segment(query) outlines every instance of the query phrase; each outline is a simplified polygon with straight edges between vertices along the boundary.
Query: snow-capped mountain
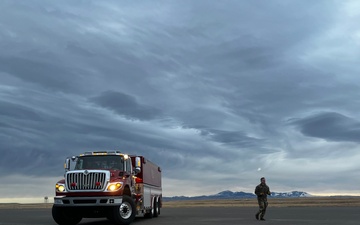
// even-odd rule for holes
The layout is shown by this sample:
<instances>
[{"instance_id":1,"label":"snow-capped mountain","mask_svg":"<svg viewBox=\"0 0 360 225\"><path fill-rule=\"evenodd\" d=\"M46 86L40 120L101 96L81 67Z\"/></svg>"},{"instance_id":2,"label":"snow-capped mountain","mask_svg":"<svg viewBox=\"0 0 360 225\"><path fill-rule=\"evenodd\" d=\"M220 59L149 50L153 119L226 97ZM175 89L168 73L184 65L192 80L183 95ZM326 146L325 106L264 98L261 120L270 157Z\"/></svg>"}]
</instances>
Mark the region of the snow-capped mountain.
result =
<instances>
[{"instance_id":1,"label":"snow-capped mountain","mask_svg":"<svg viewBox=\"0 0 360 225\"><path fill-rule=\"evenodd\" d=\"M271 197L278 197L276 198L283 197L288 198L288 197L292 198L290 197L313 197L312 195L307 193L308 192L296 191L293 191L289 192L273 192L271 193Z\"/></svg>"},{"instance_id":2,"label":"snow-capped mountain","mask_svg":"<svg viewBox=\"0 0 360 225\"><path fill-rule=\"evenodd\" d=\"M178 200L202 200L221 199L237 199L250 198L254 198L257 196L256 195L252 193L240 192L234 192L227 190L226 190L213 195L191 196L193 197L183 196L163 197L164 202L165 201ZM307 197L311 197L313 196L305 192L299 191L292 191L290 192L272 192L270 197L281 198L290 198Z\"/></svg>"}]
</instances>

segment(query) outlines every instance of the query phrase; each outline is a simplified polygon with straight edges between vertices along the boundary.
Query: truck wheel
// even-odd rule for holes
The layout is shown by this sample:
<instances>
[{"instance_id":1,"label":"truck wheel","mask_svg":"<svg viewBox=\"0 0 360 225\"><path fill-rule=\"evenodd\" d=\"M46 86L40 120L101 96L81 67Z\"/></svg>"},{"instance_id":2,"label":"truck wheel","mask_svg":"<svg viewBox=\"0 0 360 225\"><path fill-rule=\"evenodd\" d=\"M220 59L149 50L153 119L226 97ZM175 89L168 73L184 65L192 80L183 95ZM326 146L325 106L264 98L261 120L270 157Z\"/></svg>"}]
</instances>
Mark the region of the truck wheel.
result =
<instances>
[{"instance_id":1,"label":"truck wheel","mask_svg":"<svg viewBox=\"0 0 360 225\"><path fill-rule=\"evenodd\" d=\"M158 199L157 204L157 209L158 215L160 215L160 211L161 207L159 206L161 206L160 199Z\"/></svg>"},{"instance_id":2,"label":"truck wheel","mask_svg":"<svg viewBox=\"0 0 360 225\"><path fill-rule=\"evenodd\" d=\"M135 204L132 198L128 196L123 196L123 199L121 205L114 207L114 209L112 219L116 224L126 225L131 223L134 219L136 215L136 211Z\"/></svg>"},{"instance_id":3,"label":"truck wheel","mask_svg":"<svg viewBox=\"0 0 360 225\"><path fill-rule=\"evenodd\" d=\"M159 204L157 200L155 198L154 200L153 213L153 217L158 217L159 213Z\"/></svg>"},{"instance_id":4,"label":"truck wheel","mask_svg":"<svg viewBox=\"0 0 360 225\"><path fill-rule=\"evenodd\" d=\"M78 215L76 215L76 211L75 213L71 208L59 207L53 206L52 209L52 216L55 222L60 225L75 225L79 223L82 219L82 217Z\"/></svg>"}]
</instances>

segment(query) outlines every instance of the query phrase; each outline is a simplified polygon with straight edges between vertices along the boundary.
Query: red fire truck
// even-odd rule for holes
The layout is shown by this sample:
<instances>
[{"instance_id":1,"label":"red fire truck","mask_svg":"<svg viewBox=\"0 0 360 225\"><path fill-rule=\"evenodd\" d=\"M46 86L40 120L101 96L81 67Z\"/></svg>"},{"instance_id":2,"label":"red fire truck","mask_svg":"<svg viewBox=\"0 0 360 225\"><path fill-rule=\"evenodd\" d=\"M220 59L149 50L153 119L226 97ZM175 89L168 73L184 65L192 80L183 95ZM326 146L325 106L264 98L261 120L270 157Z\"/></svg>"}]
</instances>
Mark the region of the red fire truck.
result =
<instances>
[{"instance_id":1,"label":"red fire truck","mask_svg":"<svg viewBox=\"0 0 360 225\"><path fill-rule=\"evenodd\" d=\"M65 173L64 178L56 183L55 188L56 194L52 211L53 220L60 225L73 225L77 224L84 218L95 218L106 217L115 224L130 224L136 216L144 216L150 218L159 216L162 205L161 168L142 156L137 156L125 154L118 151L99 151L97 152L87 152L78 156L74 156L65 160Z\"/></svg>"}]
</instances>

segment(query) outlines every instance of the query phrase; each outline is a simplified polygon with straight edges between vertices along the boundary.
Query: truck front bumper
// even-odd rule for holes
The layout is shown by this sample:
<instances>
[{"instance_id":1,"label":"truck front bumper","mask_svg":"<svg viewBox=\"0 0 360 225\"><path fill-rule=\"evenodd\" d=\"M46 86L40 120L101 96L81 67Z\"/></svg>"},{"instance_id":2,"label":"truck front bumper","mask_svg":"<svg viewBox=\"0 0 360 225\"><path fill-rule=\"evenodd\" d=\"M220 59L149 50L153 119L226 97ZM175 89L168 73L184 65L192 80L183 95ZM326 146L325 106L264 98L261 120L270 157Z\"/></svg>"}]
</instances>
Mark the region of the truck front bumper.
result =
<instances>
[{"instance_id":1,"label":"truck front bumper","mask_svg":"<svg viewBox=\"0 0 360 225\"><path fill-rule=\"evenodd\" d=\"M122 202L122 197L120 196L113 196L93 197L73 197L59 196L55 196L54 199L54 205L59 206L65 206L63 207L70 206L111 206L120 205Z\"/></svg>"}]
</instances>

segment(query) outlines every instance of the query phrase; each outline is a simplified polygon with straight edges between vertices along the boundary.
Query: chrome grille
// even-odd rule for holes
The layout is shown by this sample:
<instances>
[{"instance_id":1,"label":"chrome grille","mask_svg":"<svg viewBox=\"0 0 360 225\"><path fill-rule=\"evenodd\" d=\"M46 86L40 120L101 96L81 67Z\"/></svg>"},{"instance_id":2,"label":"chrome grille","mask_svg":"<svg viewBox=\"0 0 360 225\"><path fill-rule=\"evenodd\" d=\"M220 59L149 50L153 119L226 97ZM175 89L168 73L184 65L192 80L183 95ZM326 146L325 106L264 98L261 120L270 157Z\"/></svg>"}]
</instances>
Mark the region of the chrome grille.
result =
<instances>
[{"instance_id":1,"label":"chrome grille","mask_svg":"<svg viewBox=\"0 0 360 225\"><path fill-rule=\"evenodd\" d=\"M71 191L98 190L104 190L102 189L106 187L105 186L107 178L106 173L105 171L99 172L98 171L94 172L85 170L86 171L76 172L68 172L66 175L66 181L67 189Z\"/></svg>"}]
</instances>

